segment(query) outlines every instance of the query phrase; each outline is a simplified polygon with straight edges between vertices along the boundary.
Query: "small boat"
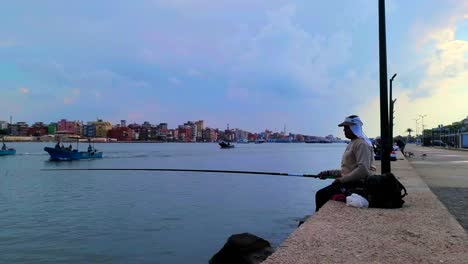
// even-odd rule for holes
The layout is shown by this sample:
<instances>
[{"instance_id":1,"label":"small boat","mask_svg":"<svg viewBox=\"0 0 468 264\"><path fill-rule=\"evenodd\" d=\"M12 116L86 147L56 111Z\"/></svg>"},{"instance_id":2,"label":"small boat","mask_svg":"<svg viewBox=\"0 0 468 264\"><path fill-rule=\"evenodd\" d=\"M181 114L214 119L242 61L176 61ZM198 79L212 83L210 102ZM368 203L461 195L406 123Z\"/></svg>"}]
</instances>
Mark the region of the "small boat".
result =
<instances>
[{"instance_id":1,"label":"small boat","mask_svg":"<svg viewBox=\"0 0 468 264\"><path fill-rule=\"evenodd\" d=\"M60 161L71 160L91 159L102 158L103 156L103 152L98 151L90 144L87 151L78 151L78 146L79 140L77 140L77 148L73 150L71 145L67 148L60 146L58 142L54 148L48 147L43 148L50 156L50 160Z\"/></svg>"},{"instance_id":2,"label":"small boat","mask_svg":"<svg viewBox=\"0 0 468 264\"><path fill-rule=\"evenodd\" d=\"M0 156L9 155L14 155L16 154L16 150L12 148L7 148L9 149L1 150L0 151Z\"/></svg>"},{"instance_id":3,"label":"small boat","mask_svg":"<svg viewBox=\"0 0 468 264\"><path fill-rule=\"evenodd\" d=\"M255 139L255 144L261 144L266 142L266 140L264 139L257 139L256 141Z\"/></svg>"},{"instance_id":4,"label":"small boat","mask_svg":"<svg viewBox=\"0 0 468 264\"><path fill-rule=\"evenodd\" d=\"M223 149L234 148L235 146L236 145L229 143L231 142L220 141L222 142L219 142L220 147Z\"/></svg>"},{"instance_id":5,"label":"small boat","mask_svg":"<svg viewBox=\"0 0 468 264\"><path fill-rule=\"evenodd\" d=\"M64 148L57 148L45 147L44 150L50 155L50 159L53 160L59 161L70 160L93 159L98 158L102 158L103 156L103 152L101 152L94 150L90 152L78 151L77 149L71 150Z\"/></svg>"},{"instance_id":6,"label":"small boat","mask_svg":"<svg viewBox=\"0 0 468 264\"><path fill-rule=\"evenodd\" d=\"M3 142L2 146L0 150L0 156L9 155L14 155L16 154L16 150L13 148L7 148L5 144L4 138L3 137Z\"/></svg>"}]
</instances>

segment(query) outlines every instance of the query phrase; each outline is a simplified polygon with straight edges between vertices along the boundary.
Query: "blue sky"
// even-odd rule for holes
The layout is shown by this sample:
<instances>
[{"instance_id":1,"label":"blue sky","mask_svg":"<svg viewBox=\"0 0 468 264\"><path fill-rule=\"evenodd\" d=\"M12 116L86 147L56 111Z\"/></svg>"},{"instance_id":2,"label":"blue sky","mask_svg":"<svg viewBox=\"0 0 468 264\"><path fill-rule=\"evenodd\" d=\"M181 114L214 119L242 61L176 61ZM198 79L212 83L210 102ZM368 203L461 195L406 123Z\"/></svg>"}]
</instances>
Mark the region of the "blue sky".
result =
<instances>
[{"instance_id":1,"label":"blue sky","mask_svg":"<svg viewBox=\"0 0 468 264\"><path fill-rule=\"evenodd\" d=\"M0 120L8 120L12 114L14 121L55 121L63 118L86 121L101 118L115 123L122 119L132 122L168 122L171 128L188 120L204 119L207 126L223 128L229 123L230 127L256 131L265 129L282 130L285 124L289 132L319 135L343 135L337 125L346 115L357 114L362 117L368 136L379 135L379 98L377 1L361 0L303 1L262 0L212 1L205 0L65 1L47 1L13 1L2 3L0 35ZM468 115L467 95L468 69L468 4L456 0L398 1L387 1L387 37L389 78L395 71L394 94L397 99L394 134L404 134L406 128L416 129L415 118L422 114L428 115L424 120L426 127L458 121Z\"/></svg>"}]
</instances>

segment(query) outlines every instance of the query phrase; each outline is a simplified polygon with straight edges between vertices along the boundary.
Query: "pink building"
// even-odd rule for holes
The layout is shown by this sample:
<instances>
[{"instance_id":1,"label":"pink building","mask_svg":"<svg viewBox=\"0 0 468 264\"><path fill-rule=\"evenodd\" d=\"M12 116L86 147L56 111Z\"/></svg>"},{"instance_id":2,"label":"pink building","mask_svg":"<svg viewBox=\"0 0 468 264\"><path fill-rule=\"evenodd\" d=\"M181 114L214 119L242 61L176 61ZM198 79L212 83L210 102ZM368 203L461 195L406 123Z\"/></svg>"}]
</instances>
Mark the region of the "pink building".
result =
<instances>
[{"instance_id":1,"label":"pink building","mask_svg":"<svg viewBox=\"0 0 468 264\"><path fill-rule=\"evenodd\" d=\"M192 142L192 130L190 126L179 126L178 131L178 139L179 141L188 142Z\"/></svg>"},{"instance_id":2,"label":"pink building","mask_svg":"<svg viewBox=\"0 0 468 264\"><path fill-rule=\"evenodd\" d=\"M73 121L68 121L65 119L61 119L57 124L57 133L62 133L79 134L79 130L80 126L79 122Z\"/></svg>"}]
</instances>

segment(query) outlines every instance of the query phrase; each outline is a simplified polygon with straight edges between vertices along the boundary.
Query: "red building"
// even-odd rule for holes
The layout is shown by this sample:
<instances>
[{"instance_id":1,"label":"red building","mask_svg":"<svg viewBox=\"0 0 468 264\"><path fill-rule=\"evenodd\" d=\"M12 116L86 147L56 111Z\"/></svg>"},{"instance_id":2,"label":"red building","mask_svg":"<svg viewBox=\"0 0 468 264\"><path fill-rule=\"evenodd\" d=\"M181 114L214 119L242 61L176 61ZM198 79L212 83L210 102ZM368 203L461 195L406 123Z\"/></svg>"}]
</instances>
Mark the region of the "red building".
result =
<instances>
[{"instance_id":1,"label":"red building","mask_svg":"<svg viewBox=\"0 0 468 264\"><path fill-rule=\"evenodd\" d=\"M304 140L304 136L302 135L296 135L296 139L294 140L301 142L305 141Z\"/></svg>"},{"instance_id":2,"label":"red building","mask_svg":"<svg viewBox=\"0 0 468 264\"><path fill-rule=\"evenodd\" d=\"M216 142L218 137L217 131L214 129L207 127L207 128L203 130L203 140L206 142Z\"/></svg>"},{"instance_id":3,"label":"red building","mask_svg":"<svg viewBox=\"0 0 468 264\"><path fill-rule=\"evenodd\" d=\"M248 136L248 141L255 141L257 138L257 134L255 133L256 134L252 133L249 133Z\"/></svg>"},{"instance_id":4,"label":"red building","mask_svg":"<svg viewBox=\"0 0 468 264\"><path fill-rule=\"evenodd\" d=\"M37 122L27 129L27 135L30 136L43 136L48 134L48 127L46 126L41 122Z\"/></svg>"},{"instance_id":5,"label":"red building","mask_svg":"<svg viewBox=\"0 0 468 264\"><path fill-rule=\"evenodd\" d=\"M133 131L131 128L127 127L115 127L108 131L107 137L110 138L114 138L118 140L116 141L132 141L133 137Z\"/></svg>"},{"instance_id":6,"label":"red building","mask_svg":"<svg viewBox=\"0 0 468 264\"><path fill-rule=\"evenodd\" d=\"M190 126L179 126L178 131L178 139L179 141L188 142L192 142L192 130Z\"/></svg>"},{"instance_id":7,"label":"red building","mask_svg":"<svg viewBox=\"0 0 468 264\"><path fill-rule=\"evenodd\" d=\"M48 128L46 127L30 127L27 132L28 136L43 136L48 134Z\"/></svg>"}]
</instances>

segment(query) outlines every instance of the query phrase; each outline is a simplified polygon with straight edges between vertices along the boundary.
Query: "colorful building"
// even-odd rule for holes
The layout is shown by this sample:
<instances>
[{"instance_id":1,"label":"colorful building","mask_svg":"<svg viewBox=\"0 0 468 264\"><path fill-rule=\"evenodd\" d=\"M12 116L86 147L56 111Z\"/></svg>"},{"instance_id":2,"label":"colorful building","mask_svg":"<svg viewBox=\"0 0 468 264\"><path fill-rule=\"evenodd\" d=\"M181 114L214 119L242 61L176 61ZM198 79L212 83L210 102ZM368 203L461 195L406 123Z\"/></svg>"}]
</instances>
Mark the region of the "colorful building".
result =
<instances>
[{"instance_id":1,"label":"colorful building","mask_svg":"<svg viewBox=\"0 0 468 264\"><path fill-rule=\"evenodd\" d=\"M203 130L203 140L206 142L216 142L218 138L218 134L216 129L214 129L207 127L207 128Z\"/></svg>"},{"instance_id":2,"label":"colorful building","mask_svg":"<svg viewBox=\"0 0 468 264\"><path fill-rule=\"evenodd\" d=\"M178 131L178 140L184 142L191 142L193 141L192 132L192 127L189 125L182 125L184 126L179 126Z\"/></svg>"},{"instance_id":3,"label":"colorful building","mask_svg":"<svg viewBox=\"0 0 468 264\"><path fill-rule=\"evenodd\" d=\"M189 136L190 139L188 140L187 141L186 136L184 141L189 142L195 142L197 138L197 127L195 123L191 121L188 121L182 125L185 127L189 127L190 129L191 134Z\"/></svg>"},{"instance_id":4,"label":"colorful building","mask_svg":"<svg viewBox=\"0 0 468 264\"><path fill-rule=\"evenodd\" d=\"M55 135L57 130L57 123L50 123L47 128L48 128L48 134L51 135Z\"/></svg>"},{"instance_id":5,"label":"colorful building","mask_svg":"<svg viewBox=\"0 0 468 264\"><path fill-rule=\"evenodd\" d=\"M11 124L9 125L10 135L15 136L27 136L29 128L28 124L25 122L18 122L15 124Z\"/></svg>"},{"instance_id":6,"label":"colorful building","mask_svg":"<svg viewBox=\"0 0 468 264\"><path fill-rule=\"evenodd\" d=\"M132 141L133 139L133 131L131 128L127 127L115 127L108 131L107 138L117 139L117 141Z\"/></svg>"},{"instance_id":7,"label":"colorful building","mask_svg":"<svg viewBox=\"0 0 468 264\"><path fill-rule=\"evenodd\" d=\"M88 125L94 125L95 127L95 136L98 137L104 138L108 136L107 135L108 131L112 129L112 125L110 122L101 120L102 119L98 119L98 120L93 122L89 122Z\"/></svg>"},{"instance_id":8,"label":"colorful building","mask_svg":"<svg viewBox=\"0 0 468 264\"><path fill-rule=\"evenodd\" d=\"M47 126L41 122L37 122L31 126L28 130L27 136L33 136L38 137L43 136L48 134L48 126Z\"/></svg>"},{"instance_id":9,"label":"colorful building","mask_svg":"<svg viewBox=\"0 0 468 264\"><path fill-rule=\"evenodd\" d=\"M83 134L81 134L85 137L96 137L96 126L93 124L89 124L88 122L88 124L83 126Z\"/></svg>"},{"instance_id":10,"label":"colorful building","mask_svg":"<svg viewBox=\"0 0 468 264\"><path fill-rule=\"evenodd\" d=\"M78 121L68 121L65 119L61 119L57 124L57 128L56 133L63 134L70 134L81 135L82 133L82 123Z\"/></svg>"},{"instance_id":11,"label":"colorful building","mask_svg":"<svg viewBox=\"0 0 468 264\"><path fill-rule=\"evenodd\" d=\"M202 120L197 120L199 121L195 121L196 131L196 141L203 141L203 135L204 125L204 121Z\"/></svg>"}]
</instances>

